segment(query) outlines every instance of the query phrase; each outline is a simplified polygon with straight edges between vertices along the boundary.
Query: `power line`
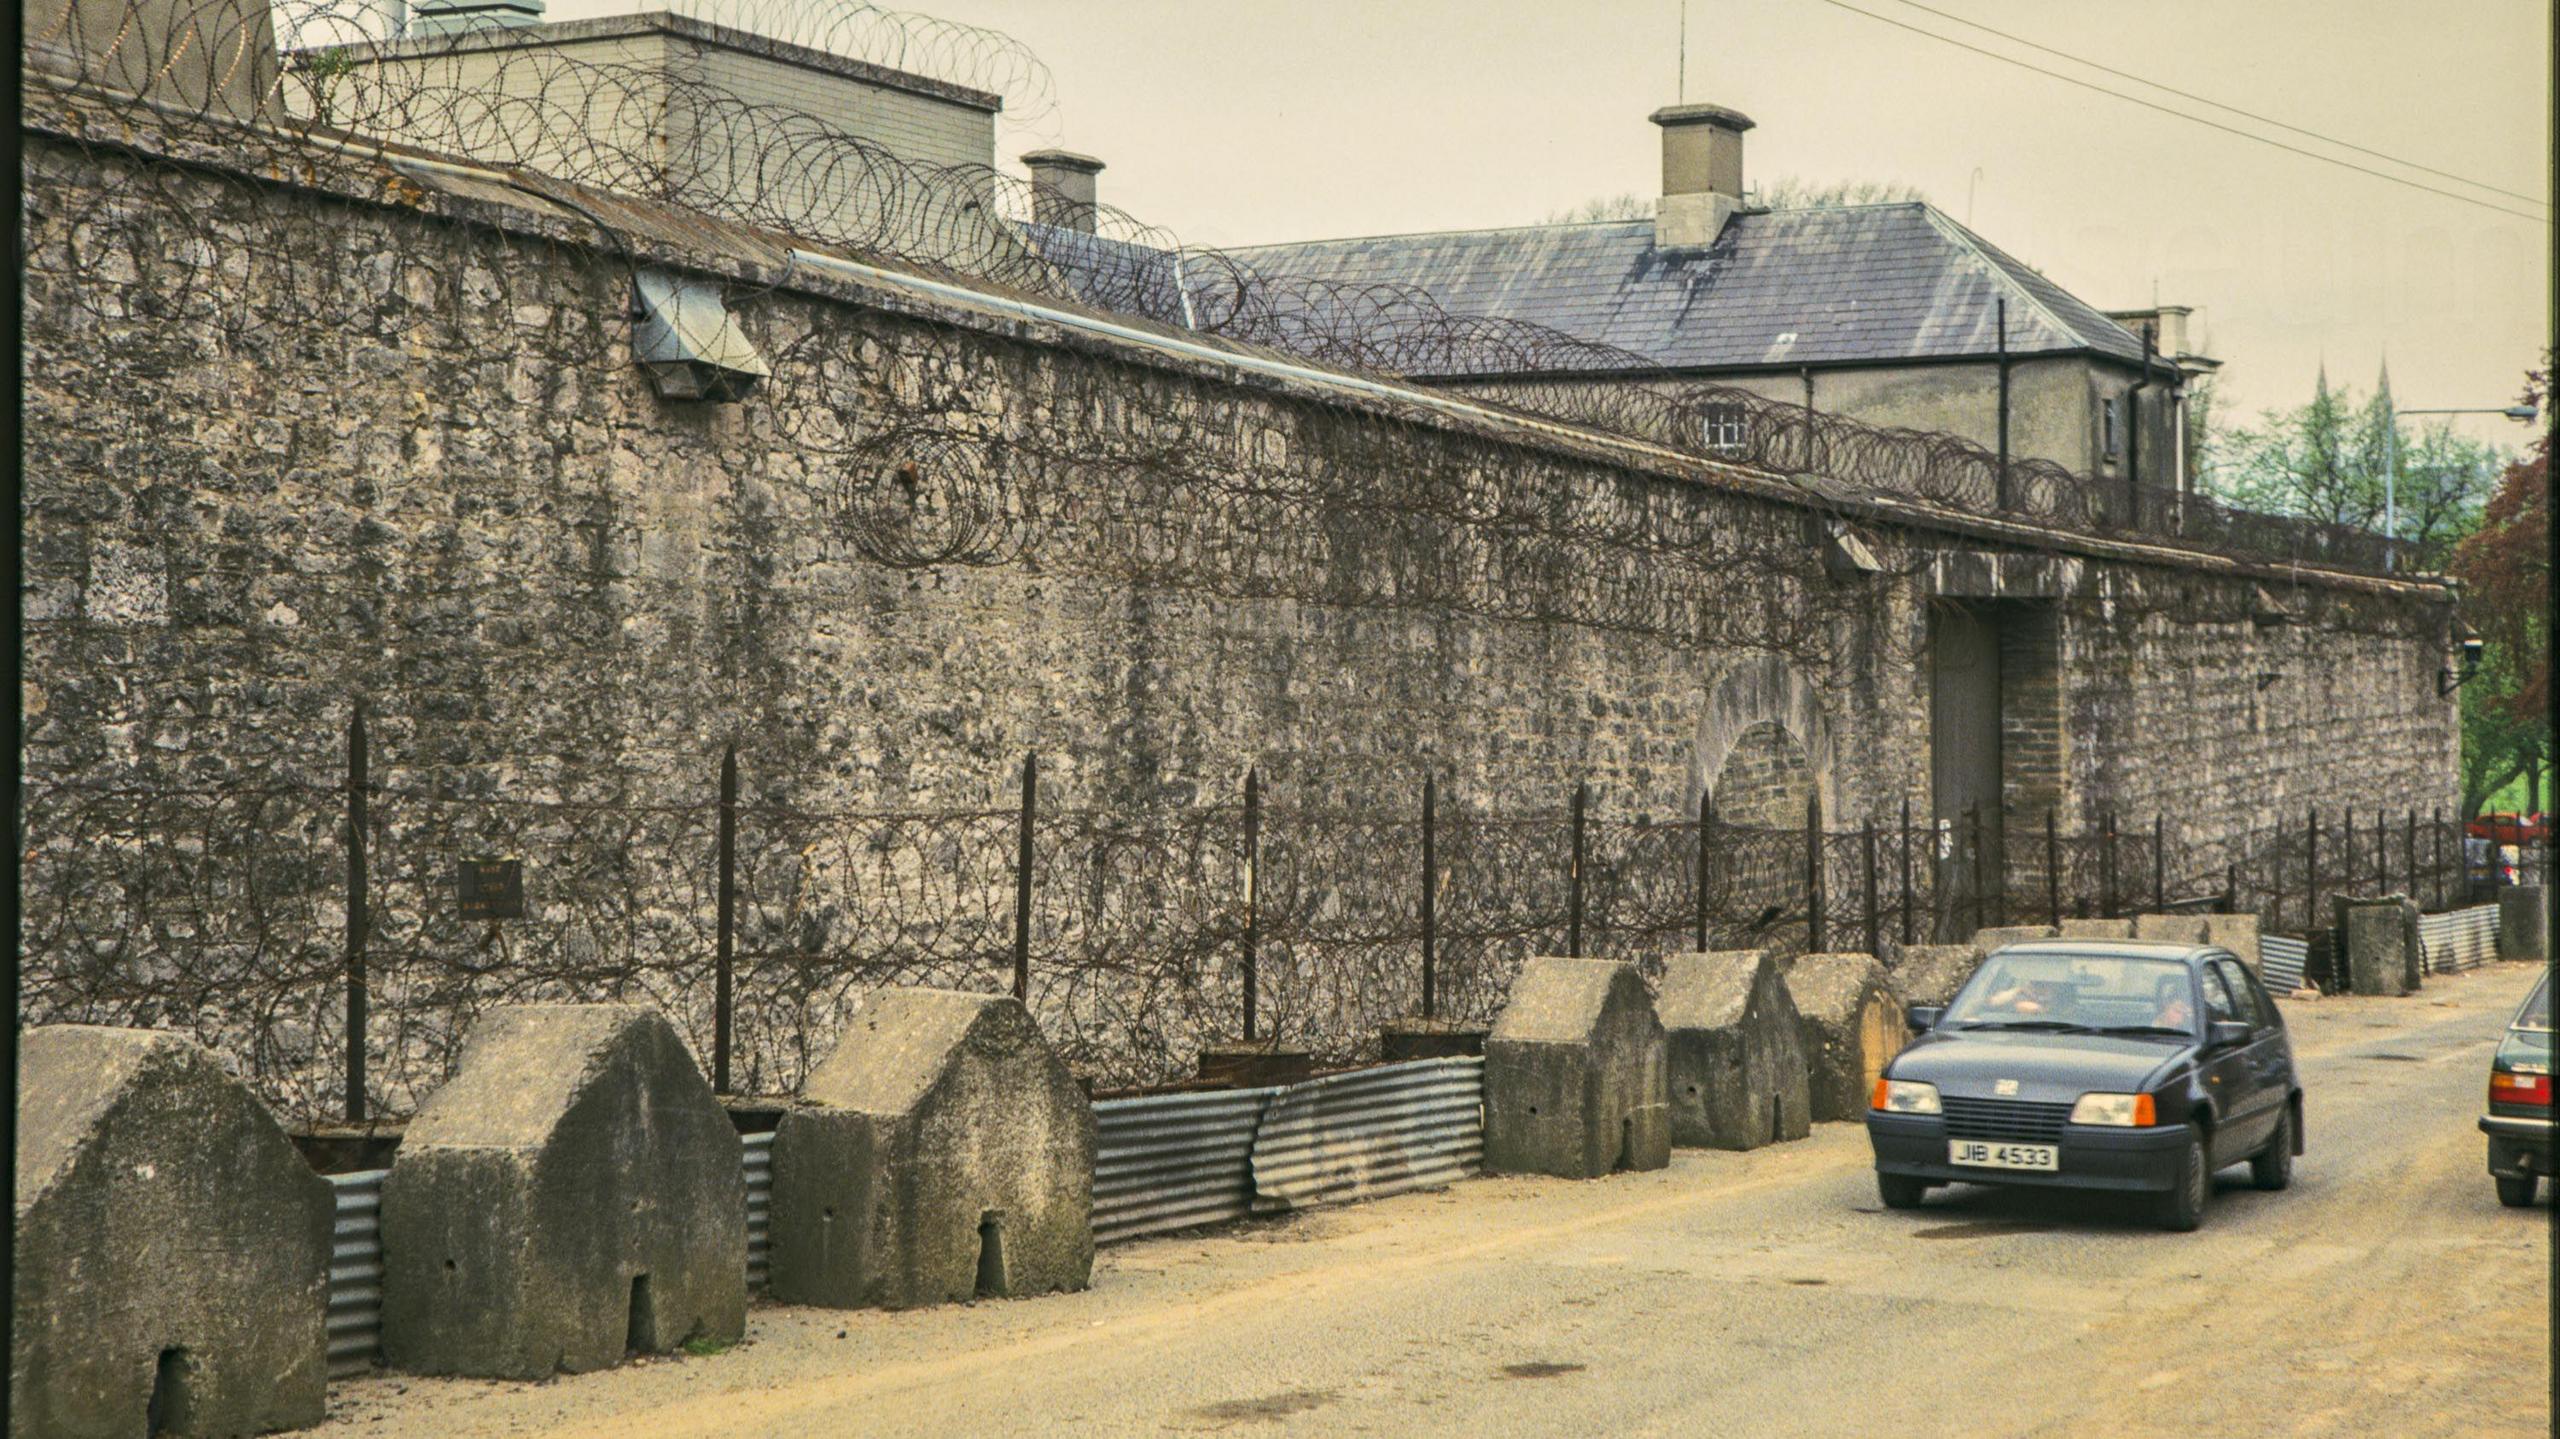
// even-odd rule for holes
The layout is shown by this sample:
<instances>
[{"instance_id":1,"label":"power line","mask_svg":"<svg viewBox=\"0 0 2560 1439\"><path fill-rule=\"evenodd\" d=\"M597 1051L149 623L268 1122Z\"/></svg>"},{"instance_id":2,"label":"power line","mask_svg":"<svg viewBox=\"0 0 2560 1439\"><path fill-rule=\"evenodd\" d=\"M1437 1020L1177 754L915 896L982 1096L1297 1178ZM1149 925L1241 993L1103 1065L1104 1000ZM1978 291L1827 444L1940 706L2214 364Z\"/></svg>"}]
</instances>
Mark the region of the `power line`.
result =
<instances>
[{"instance_id":1,"label":"power line","mask_svg":"<svg viewBox=\"0 0 2560 1439\"><path fill-rule=\"evenodd\" d=\"M2548 226L2548 217L2514 209L2466 194L2437 187L2294 145L2056 71L1852 5L1843 0L1821 0L1825 4L1998 61L2209 128L2383 180Z\"/></svg>"},{"instance_id":2,"label":"power line","mask_svg":"<svg viewBox=\"0 0 2560 1439\"><path fill-rule=\"evenodd\" d=\"M2185 90L2061 50L1914 0L1897 0L1901 4L2075 63L2315 140L2495 193L2546 207L2549 203L2539 196L2511 190L2334 137Z\"/></svg>"}]
</instances>

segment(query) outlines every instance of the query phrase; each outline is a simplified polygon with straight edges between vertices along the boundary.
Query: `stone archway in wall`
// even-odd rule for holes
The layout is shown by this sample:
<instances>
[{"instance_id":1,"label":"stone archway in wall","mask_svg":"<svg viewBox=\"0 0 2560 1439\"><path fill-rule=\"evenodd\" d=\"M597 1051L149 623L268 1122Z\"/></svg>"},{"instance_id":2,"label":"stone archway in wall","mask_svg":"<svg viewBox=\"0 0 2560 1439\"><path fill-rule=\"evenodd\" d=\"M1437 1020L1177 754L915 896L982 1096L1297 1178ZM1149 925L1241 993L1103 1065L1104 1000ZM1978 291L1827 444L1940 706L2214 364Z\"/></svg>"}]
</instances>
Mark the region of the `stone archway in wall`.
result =
<instances>
[{"instance_id":1,"label":"stone archway in wall","mask_svg":"<svg viewBox=\"0 0 2560 1439\"><path fill-rule=\"evenodd\" d=\"M1808 799L1821 796L1828 828L1837 823L1830 736L1812 689L1782 659L1753 657L1728 666L1709 685L1698 750L1699 781L1713 796L1718 825L1740 827L1721 834L1712 860L1711 939L1715 944L1799 949L1810 940L1802 918L1808 894L1802 839Z\"/></svg>"},{"instance_id":2,"label":"stone archway in wall","mask_svg":"<svg viewBox=\"0 0 2560 1439\"><path fill-rule=\"evenodd\" d=\"M1789 827L1803 824L1806 795L1819 792L1827 818L1841 814L1832 739L1814 686L1781 656L1769 655L1740 656L1711 674L1705 696L1689 803L1693 815L1701 786L1714 795L1719 816L1733 822ZM1747 821L1741 809L1728 809L1728 800L1753 812Z\"/></svg>"},{"instance_id":3,"label":"stone archway in wall","mask_svg":"<svg viewBox=\"0 0 2560 1439\"><path fill-rule=\"evenodd\" d=\"M1806 749L1789 729L1773 721L1762 721L1745 728L1725 757L1711 784L1718 820L1727 824L1775 830L1799 829L1805 822L1806 801L1814 791L1814 773Z\"/></svg>"}]
</instances>

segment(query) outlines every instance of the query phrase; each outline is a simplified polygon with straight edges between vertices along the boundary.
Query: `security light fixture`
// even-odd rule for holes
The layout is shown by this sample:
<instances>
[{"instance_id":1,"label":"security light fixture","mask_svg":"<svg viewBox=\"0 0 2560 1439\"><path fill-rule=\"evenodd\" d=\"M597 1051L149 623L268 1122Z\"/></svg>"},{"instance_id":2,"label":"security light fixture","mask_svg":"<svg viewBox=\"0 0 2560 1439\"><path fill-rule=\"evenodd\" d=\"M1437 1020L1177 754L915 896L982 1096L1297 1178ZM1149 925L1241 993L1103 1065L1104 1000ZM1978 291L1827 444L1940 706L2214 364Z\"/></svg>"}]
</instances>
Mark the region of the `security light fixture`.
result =
<instances>
[{"instance_id":1,"label":"security light fixture","mask_svg":"<svg viewBox=\"0 0 2560 1439\"><path fill-rule=\"evenodd\" d=\"M2457 689L2477 676L2480 669L2484 650L2484 642L2478 635L2465 629L2459 638L2460 668L2459 673L2449 667L2440 669L2438 680L2439 696L2449 696Z\"/></svg>"},{"instance_id":2,"label":"security light fixture","mask_svg":"<svg viewBox=\"0 0 2560 1439\"><path fill-rule=\"evenodd\" d=\"M664 400L725 402L741 399L770 374L770 368L726 308L716 286L652 269L635 273L634 354Z\"/></svg>"}]
</instances>

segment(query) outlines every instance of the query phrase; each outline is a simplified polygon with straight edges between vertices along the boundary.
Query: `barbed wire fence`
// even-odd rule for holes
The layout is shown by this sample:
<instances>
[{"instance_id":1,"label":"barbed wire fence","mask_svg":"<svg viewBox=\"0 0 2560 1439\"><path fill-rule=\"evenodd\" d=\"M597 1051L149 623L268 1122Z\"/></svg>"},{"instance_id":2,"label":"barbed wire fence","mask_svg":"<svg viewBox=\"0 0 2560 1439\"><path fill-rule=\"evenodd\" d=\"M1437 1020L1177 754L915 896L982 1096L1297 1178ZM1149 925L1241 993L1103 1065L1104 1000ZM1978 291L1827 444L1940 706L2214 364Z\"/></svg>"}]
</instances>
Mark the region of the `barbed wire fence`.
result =
<instances>
[{"instance_id":1,"label":"barbed wire fence","mask_svg":"<svg viewBox=\"0 0 2560 1439\"><path fill-rule=\"evenodd\" d=\"M1489 405L1779 477L1816 510L1862 491L1911 496L1966 514L2005 514L2047 529L2137 535L2286 562L2382 569L2387 543L2369 531L2230 509L2181 489L1999 454L1951 436L1870 425L1713 384L1637 380L1662 371L1651 357L1518 320L1453 312L1417 286L1347 284L1274 270L1242 254L1197 246L1110 206L1086 206L988 165L923 163L821 120L658 67L596 63L504 30L474 32L467 52L387 39L370 0L186 0L99 6L54 1L29 12L30 97L78 100L112 123L84 128L39 105L40 122L130 161L65 228L112 250L132 227L91 223L145 202L158 214L159 242L117 253L72 253L40 267L90 282L46 287L51 304L102 304L101 323L130 319L135 289L234 348L274 321L365 330L406 301L405 324L428 322L443 291L523 315L517 340L552 365L591 369L627 363L624 335L597 310L516 293L524 266L567 268L609 294L649 260L682 265L679 221L612 203L619 197L691 211L908 268L1364 374L1461 391ZM1076 518L1044 505L1075 456L1044 451L1018 426L925 392L886 393L850 382L865 339L754 304L789 276L792 258L776 250L768 275L718 283L773 365L756 403L812 454L819 488L876 553L931 564L1008 562ZM341 244L310 244L311 207L261 203L288 175L307 178L316 157L395 158L410 149L475 164L492 184L584 231L580 243L539 239L486 218L443 218L478 237L486 258L451 274L380 250L351 214ZM1048 81L1036 58L1003 35L849 1L690 0L681 11L773 43L804 46L1047 105ZM1155 406L1141 455L1103 456L1201 479L1198 411ZM190 153L133 161L135 133L174 136ZM1085 216L1073 227L1035 219L1073 208Z\"/></svg>"},{"instance_id":2,"label":"barbed wire fence","mask_svg":"<svg viewBox=\"0 0 2560 1439\"><path fill-rule=\"evenodd\" d=\"M1648 358L1533 325L1448 311L1424 291L1280 275L1098 206L1090 231L1040 222L1063 198L984 165L925 165L823 122L656 69L593 64L494 34L463 62L382 43L376 7L351 0L174 0L98 5L43 0L27 13L27 257L29 329L43 344L134 362L136 375L220 369L247 399L353 424L387 384L423 385L419 356L503 337L508 394L533 404L629 369L631 292L642 266L669 266L714 287L772 366L740 424L790 461L765 475L789 519L878 572L1029 566L1115 584L1555 625L1788 659L1823 683L1870 595L1825 573L1820 539L1867 490L2034 521L2015 543L2060 545L2063 531L2151 535L2268 560L2379 568L2379 539L1996 455L1949 437L1871 427L1717 386L1586 379L1656 369ZM695 790L580 763L575 784L504 795L483 775L391 762L354 785L327 783L326 741L270 780L31 773L21 823L24 1022L133 1022L188 1029L230 1054L287 1115L400 1115L444 1075L471 1016L490 1004L550 998L657 1004L742 1093L794 1088L865 993L887 983L1023 990L1054 1044L1099 1085L1171 1082L1203 1044L1246 1028L1342 1063L1362 1055L1379 1022L1420 1009L1484 1023L1527 955L1561 949L1633 957L1689 944L1893 947L2032 908L2035 873L2013 816L1987 893L1952 827L1812 818L1806 829L1605 813L1586 797L1445 793L1432 811L1211 804L1141 811L1017 808L813 809L725 799L709 765ZM1037 366L943 322L849 325L785 292L798 257L787 236L917 274L1411 387L1362 411L1178 377L1138 384L1108 359L1058 353ZM1045 95L1036 59L1001 37L853 3L701 0L696 17L997 93ZM1496 474L1483 449L1425 442L1431 392L1749 473L1787 504L1731 505L1635 471ZM2066 837L2045 887L2102 910L2139 893L2140 832ZM2144 606L2184 624L2249 623L2233 585L2168 579L2105 601L2119 626ZM457 860L518 855L529 868L522 919L465 920L452 893ZM2305 628L2400 635L2434 622L2408 604L2328 595ZM2270 827L2229 882L2284 907L2297 861ZM218 460L244 491L318 460L291 437ZM390 457L367 473L364 506L392 506L451 477ZM298 574L310 593L380 600L381 574L357 565ZM78 467L30 475L31 513L80 504ZM213 559L187 581L249 593L255 559ZM698 215L735 226L729 271L705 268ZM1878 585L1916 575L1927 553L1880 541ZM413 177L428 173L482 204L428 204ZM94 622L60 614L30 623L31 647ZM842 604L865 593L807 580L794 602ZM599 562L596 584L667 583ZM2166 879L2189 894L2224 877L2176 868Z\"/></svg>"},{"instance_id":3,"label":"barbed wire fence","mask_svg":"<svg viewBox=\"0 0 2560 1439\"><path fill-rule=\"evenodd\" d=\"M2338 894L2408 893L2435 910L2464 904L2474 887L2458 824L2444 815L2363 806L2303 814L2244 850L2185 843L2166 819L2065 828L2048 815L1826 824L1813 806L1801 828L1728 824L1714 815L1612 815L1583 790L1550 807L1440 789L1358 808L1215 802L1134 811L1042 806L1036 781L1026 808L809 810L724 798L708 764L699 794L674 803L466 795L431 771L372 766L361 783L142 789L68 781L31 786L22 819L21 1023L107 1023L179 1029L232 1056L259 1092L298 1123L398 1118L448 1075L473 1016L498 1003L637 1002L665 1011L728 1092L787 1095L825 1057L867 993L902 984L1021 994L1064 1059L1098 1089L1181 1083L1205 1046L1247 1038L1306 1051L1329 1067L1374 1059L1380 1028L1418 1015L1480 1027L1493 1021L1523 960L1552 952L1641 961L1701 947L1872 951L1892 965L1906 945L1965 939L1979 928L2171 909L2247 909L2270 931L2298 932ZM487 857L522 863L522 912L494 921L465 916L456 869Z\"/></svg>"}]
</instances>

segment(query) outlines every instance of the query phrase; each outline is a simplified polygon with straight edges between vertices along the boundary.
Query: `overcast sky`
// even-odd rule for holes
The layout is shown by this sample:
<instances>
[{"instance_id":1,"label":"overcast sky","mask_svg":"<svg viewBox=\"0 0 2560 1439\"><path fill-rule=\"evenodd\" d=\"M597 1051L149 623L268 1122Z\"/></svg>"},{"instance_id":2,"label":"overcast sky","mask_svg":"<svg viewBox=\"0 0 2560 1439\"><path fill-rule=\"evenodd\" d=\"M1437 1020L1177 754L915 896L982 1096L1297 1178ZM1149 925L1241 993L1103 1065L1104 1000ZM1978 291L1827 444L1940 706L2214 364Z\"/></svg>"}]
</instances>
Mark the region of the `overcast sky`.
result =
<instances>
[{"instance_id":1,"label":"overcast sky","mask_svg":"<svg viewBox=\"0 0 2560 1439\"><path fill-rule=\"evenodd\" d=\"M2299 402L2324 358L2333 379L2368 388L2386 355L2403 406L2506 405L2547 341L2548 227L2288 154L1955 49L1817 0L1689 0L1687 95L1749 113L1748 174L1902 181L2100 308L2191 304L2240 408ZM999 138L1002 160L1051 142L1104 158L1103 198L1197 243L1231 243L1529 223L1593 196L1658 189L1658 132L1644 117L1678 95L1679 0L905 0L930 14L1004 30L1036 51L1054 77L1055 112ZM2549 6L2535 0L1930 0L1935 8L2303 127L2548 201ZM2068 71L2073 67L1891 0L1848 3ZM640 8L607 0L555 0L555 16ZM2476 433L2514 444L2521 428L2485 418ZM2546 206L2490 195L2507 208L2547 213Z\"/></svg>"}]
</instances>

